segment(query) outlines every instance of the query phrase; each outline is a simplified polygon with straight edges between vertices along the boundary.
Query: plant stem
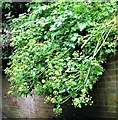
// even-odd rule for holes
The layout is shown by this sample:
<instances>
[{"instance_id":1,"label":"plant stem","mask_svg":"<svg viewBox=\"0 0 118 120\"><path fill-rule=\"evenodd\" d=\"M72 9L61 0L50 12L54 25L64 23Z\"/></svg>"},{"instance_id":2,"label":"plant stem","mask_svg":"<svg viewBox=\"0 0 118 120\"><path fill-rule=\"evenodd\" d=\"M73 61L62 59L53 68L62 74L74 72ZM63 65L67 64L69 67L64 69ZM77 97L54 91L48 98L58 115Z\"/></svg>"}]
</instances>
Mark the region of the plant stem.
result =
<instances>
[{"instance_id":1,"label":"plant stem","mask_svg":"<svg viewBox=\"0 0 118 120\"><path fill-rule=\"evenodd\" d=\"M81 47L82 50L83 48L92 37L92 34L84 43Z\"/></svg>"},{"instance_id":2,"label":"plant stem","mask_svg":"<svg viewBox=\"0 0 118 120\"><path fill-rule=\"evenodd\" d=\"M95 57L100 50L104 44L106 40L108 37L108 36L112 29L115 24L113 24L111 28L108 32L103 42L96 52L93 57Z\"/></svg>"},{"instance_id":3,"label":"plant stem","mask_svg":"<svg viewBox=\"0 0 118 120\"><path fill-rule=\"evenodd\" d=\"M71 96L69 95L65 98L63 99L66 99L62 102L60 103L62 104L69 100Z\"/></svg>"}]
</instances>

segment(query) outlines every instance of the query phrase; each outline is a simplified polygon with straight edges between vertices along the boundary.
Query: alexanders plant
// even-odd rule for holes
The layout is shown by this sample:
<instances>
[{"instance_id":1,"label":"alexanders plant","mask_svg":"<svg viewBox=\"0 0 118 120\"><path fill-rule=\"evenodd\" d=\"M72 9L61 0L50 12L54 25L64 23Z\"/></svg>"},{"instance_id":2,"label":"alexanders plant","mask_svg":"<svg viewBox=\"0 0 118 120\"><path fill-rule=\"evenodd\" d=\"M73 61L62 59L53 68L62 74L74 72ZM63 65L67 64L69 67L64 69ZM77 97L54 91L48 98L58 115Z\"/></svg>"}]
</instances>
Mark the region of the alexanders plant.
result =
<instances>
[{"instance_id":1,"label":"alexanders plant","mask_svg":"<svg viewBox=\"0 0 118 120\"><path fill-rule=\"evenodd\" d=\"M9 93L13 94L14 93L20 95L26 95L30 93L34 89L37 94L46 96L45 98L47 102L50 102L54 104L54 108L53 111L57 114L62 113L62 104L71 99L73 106L81 108L83 105L92 104L92 98L89 94L89 90L92 90L93 86L98 80L99 76L103 73L104 69L102 66L106 59L106 57L115 51L116 37L115 5L117 3L105 3L95 2L93 3L65 2L60 4L56 3L52 3L46 4L38 3L34 4L30 3L29 13L20 15L19 17L13 20L13 25L11 45L14 47L14 52L11 57L10 67L6 69L6 72L9 77L9 81L11 84Z\"/></svg>"}]
</instances>

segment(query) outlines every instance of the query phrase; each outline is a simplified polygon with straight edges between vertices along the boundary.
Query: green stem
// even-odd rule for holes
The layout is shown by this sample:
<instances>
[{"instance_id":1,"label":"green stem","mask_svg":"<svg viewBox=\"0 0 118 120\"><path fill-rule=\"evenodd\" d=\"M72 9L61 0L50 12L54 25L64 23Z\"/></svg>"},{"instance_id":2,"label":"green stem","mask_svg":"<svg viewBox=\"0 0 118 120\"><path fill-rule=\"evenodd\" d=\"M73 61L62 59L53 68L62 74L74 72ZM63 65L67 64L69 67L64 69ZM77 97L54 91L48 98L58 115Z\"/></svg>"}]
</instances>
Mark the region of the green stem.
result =
<instances>
[{"instance_id":1,"label":"green stem","mask_svg":"<svg viewBox=\"0 0 118 120\"><path fill-rule=\"evenodd\" d=\"M90 62L90 67L88 69L87 75L84 82L85 85L88 83L87 80L89 76L91 68L91 64ZM90 57L90 61L91 63L91 59L95 58L94 57L95 52L96 54L97 48L98 48L100 43L100 38L96 46L94 53L92 57ZM84 85L82 85L75 91L77 91Z\"/></svg>"},{"instance_id":2,"label":"green stem","mask_svg":"<svg viewBox=\"0 0 118 120\"><path fill-rule=\"evenodd\" d=\"M62 102L60 103L62 104L69 100L71 96L69 95L65 98L63 99L66 99Z\"/></svg>"},{"instance_id":3,"label":"green stem","mask_svg":"<svg viewBox=\"0 0 118 120\"><path fill-rule=\"evenodd\" d=\"M92 37L92 34L84 43L81 47L82 50L83 48Z\"/></svg>"},{"instance_id":4,"label":"green stem","mask_svg":"<svg viewBox=\"0 0 118 120\"><path fill-rule=\"evenodd\" d=\"M93 58L94 58L102 47L108 36L113 27L113 25L107 34L103 42L99 48L98 47L99 45L99 43L100 39L98 42L96 48L92 57ZM91 67L91 65L90 65L87 76L86 77L85 82L84 82L87 86L88 81L87 80L90 73ZM96 49L98 48L98 50Z\"/></svg>"},{"instance_id":5,"label":"green stem","mask_svg":"<svg viewBox=\"0 0 118 120\"><path fill-rule=\"evenodd\" d=\"M114 23L108 32L103 42L96 52L95 53L93 57L95 57L100 50L104 44L105 42L108 37L108 36L112 29L115 24Z\"/></svg>"}]
</instances>

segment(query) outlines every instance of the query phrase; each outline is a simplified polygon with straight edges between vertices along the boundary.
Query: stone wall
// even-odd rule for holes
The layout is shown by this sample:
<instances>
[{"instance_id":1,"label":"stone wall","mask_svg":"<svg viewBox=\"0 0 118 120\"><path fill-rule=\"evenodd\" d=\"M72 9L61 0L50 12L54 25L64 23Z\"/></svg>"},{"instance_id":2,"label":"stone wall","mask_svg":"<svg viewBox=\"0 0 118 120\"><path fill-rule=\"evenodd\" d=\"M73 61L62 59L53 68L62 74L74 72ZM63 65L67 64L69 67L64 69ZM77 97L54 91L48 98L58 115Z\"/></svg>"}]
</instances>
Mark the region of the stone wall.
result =
<instances>
[{"instance_id":1,"label":"stone wall","mask_svg":"<svg viewBox=\"0 0 118 120\"><path fill-rule=\"evenodd\" d=\"M3 83L2 81L3 87L2 91L3 89L2 105L3 109L2 107L3 112L7 117L8 118L52 118L54 115L52 111L52 105L48 104L45 104L44 102L44 98L43 96L29 95L26 97L17 97L13 95L8 95L7 92L9 89L9 84L6 77L4 75L3 79Z\"/></svg>"}]
</instances>

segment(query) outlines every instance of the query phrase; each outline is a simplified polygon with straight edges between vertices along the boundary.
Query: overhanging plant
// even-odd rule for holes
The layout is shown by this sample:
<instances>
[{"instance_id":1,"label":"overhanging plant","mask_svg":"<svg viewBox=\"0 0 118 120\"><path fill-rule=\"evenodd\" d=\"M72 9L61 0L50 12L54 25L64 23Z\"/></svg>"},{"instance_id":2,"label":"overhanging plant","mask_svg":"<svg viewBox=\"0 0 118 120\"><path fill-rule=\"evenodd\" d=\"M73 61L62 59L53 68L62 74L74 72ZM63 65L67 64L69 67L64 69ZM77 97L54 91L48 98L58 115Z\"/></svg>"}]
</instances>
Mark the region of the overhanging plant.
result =
<instances>
[{"instance_id":1,"label":"overhanging plant","mask_svg":"<svg viewBox=\"0 0 118 120\"><path fill-rule=\"evenodd\" d=\"M45 99L50 102L54 104L53 111L57 114L62 113L61 105L70 99L75 107L82 107L82 105L92 104L92 101L88 91L92 89L98 78L102 74L104 70L102 65L105 61L107 56L115 51L116 41L116 36L115 5L117 3L78 3L80 2L74 3L75 2L67 3L66 2L61 4L55 3L51 3L46 5L41 3L34 4L30 3L29 13L20 15L18 19L13 19L13 25L11 45L14 47L14 52L11 57L10 67L6 69L6 72L9 76L9 81L11 84L9 93L14 93L20 95L26 95L30 93L34 89L37 94L46 96Z\"/></svg>"}]
</instances>

